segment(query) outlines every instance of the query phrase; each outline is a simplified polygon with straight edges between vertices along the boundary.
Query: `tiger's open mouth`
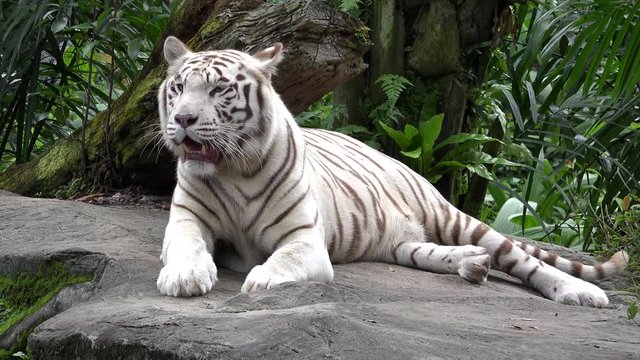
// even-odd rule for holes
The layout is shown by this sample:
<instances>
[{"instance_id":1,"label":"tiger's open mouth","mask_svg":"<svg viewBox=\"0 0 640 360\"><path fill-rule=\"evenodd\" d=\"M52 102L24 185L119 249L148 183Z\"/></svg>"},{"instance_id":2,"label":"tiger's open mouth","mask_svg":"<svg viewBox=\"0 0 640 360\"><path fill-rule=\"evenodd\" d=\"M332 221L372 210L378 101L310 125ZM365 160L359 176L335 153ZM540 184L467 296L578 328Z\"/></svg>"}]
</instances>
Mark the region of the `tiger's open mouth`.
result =
<instances>
[{"instance_id":1,"label":"tiger's open mouth","mask_svg":"<svg viewBox=\"0 0 640 360\"><path fill-rule=\"evenodd\" d=\"M199 143L192 139L188 136L186 136L181 146L183 150L182 156L182 160L185 161L191 160L209 162L215 164L219 162L221 155L219 151L213 148L209 147L204 144Z\"/></svg>"}]
</instances>

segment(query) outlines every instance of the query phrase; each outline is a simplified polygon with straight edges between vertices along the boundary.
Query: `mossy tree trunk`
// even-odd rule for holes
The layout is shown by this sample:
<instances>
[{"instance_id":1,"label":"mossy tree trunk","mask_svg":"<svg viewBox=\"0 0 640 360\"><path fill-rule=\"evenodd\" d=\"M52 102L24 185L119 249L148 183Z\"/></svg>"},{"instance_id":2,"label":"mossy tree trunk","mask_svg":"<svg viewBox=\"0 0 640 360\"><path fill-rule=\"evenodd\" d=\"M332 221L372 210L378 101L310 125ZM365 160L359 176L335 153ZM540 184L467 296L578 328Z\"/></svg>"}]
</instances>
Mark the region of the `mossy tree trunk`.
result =
<instances>
[{"instance_id":1,"label":"mossy tree trunk","mask_svg":"<svg viewBox=\"0 0 640 360\"><path fill-rule=\"evenodd\" d=\"M324 94L357 74L365 68L362 56L367 47L366 33L361 22L318 1L287 1L277 5L255 0L184 0L172 19L164 35L175 35L185 41L193 50L208 50L230 48L251 52L281 42L285 44L287 56L279 68L279 75L274 80L274 85L293 114L303 110ZM155 47L139 78L112 106L110 120L105 112L98 114L86 127L86 149L81 149L79 132L54 144L48 152L26 164L14 166L0 176L0 188L26 195L51 196L80 172L79 166L82 155L86 156L88 179L95 184L110 184L118 187L140 185L148 189L169 190L174 184L174 161L153 136L158 127L156 90L164 78L166 69L162 56L163 36ZM109 145L113 159L105 159L105 120L110 124Z\"/></svg>"},{"instance_id":2,"label":"mossy tree trunk","mask_svg":"<svg viewBox=\"0 0 640 360\"><path fill-rule=\"evenodd\" d=\"M381 104L386 99L386 95L379 85L375 83L379 76L387 73L396 74L403 74L405 66L404 61L405 22L404 13L402 9L404 0L389 1L385 0L373 0L372 4L371 25L371 36L373 43L370 54L370 67L369 86L371 93L371 99L374 104Z\"/></svg>"}]
</instances>

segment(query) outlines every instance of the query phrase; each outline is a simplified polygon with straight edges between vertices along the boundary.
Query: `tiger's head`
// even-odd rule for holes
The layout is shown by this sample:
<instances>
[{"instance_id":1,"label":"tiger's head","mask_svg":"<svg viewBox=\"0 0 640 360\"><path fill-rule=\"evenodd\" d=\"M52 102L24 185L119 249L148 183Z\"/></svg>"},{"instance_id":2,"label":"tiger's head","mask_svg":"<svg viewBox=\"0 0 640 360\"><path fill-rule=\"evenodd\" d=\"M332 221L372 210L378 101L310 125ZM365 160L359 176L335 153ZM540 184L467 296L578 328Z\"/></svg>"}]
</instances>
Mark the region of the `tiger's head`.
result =
<instances>
[{"instance_id":1,"label":"tiger's head","mask_svg":"<svg viewBox=\"0 0 640 360\"><path fill-rule=\"evenodd\" d=\"M164 57L168 64L168 73L159 90L159 109L161 129L166 146L177 156L187 172L199 176L209 176L220 170L243 169L261 156L262 145L271 125L271 97L277 97L270 84L270 78L282 58L283 45L277 42L274 46L251 55L235 50L192 52L177 38L170 36L164 42Z\"/></svg>"}]
</instances>

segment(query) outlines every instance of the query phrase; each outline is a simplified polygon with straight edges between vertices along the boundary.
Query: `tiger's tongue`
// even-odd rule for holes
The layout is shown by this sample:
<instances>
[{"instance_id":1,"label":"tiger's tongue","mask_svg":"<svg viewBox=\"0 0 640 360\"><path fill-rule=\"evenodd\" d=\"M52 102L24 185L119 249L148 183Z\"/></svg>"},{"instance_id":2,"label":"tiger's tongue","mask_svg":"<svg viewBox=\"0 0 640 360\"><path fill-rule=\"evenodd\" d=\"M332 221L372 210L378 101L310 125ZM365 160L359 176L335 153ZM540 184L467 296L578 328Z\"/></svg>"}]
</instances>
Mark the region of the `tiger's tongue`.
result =
<instances>
[{"instance_id":1,"label":"tiger's tongue","mask_svg":"<svg viewBox=\"0 0 640 360\"><path fill-rule=\"evenodd\" d=\"M209 162L215 164L220 160L220 153L216 149L207 147L203 144L197 142L188 137L187 137L182 145L184 150L183 155L183 160L186 161L190 160L203 161Z\"/></svg>"}]
</instances>

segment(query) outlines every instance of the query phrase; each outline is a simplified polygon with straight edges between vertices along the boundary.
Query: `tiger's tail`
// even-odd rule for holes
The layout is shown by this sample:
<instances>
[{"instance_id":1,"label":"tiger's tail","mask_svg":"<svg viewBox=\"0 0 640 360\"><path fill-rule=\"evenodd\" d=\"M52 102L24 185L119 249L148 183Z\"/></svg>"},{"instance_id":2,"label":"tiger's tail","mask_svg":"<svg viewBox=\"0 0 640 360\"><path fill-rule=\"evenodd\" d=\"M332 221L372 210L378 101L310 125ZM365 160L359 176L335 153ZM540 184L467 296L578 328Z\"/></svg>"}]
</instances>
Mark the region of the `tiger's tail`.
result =
<instances>
[{"instance_id":1,"label":"tiger's tail","mask_svg":"<svg viewBox=\"0 0 640 360\"><path fill-rule=\"evenodd\" d=\"M539 247L512 238L508 238L515 244L528 254L558 269L575 277L591 282L610 277L623 271L626 267L629 261L629 255L623 250L617 252L607 261L603 263L592 265L586 265L581 262L565 258L547 251Z\"/></svg>"}]
</instances>

